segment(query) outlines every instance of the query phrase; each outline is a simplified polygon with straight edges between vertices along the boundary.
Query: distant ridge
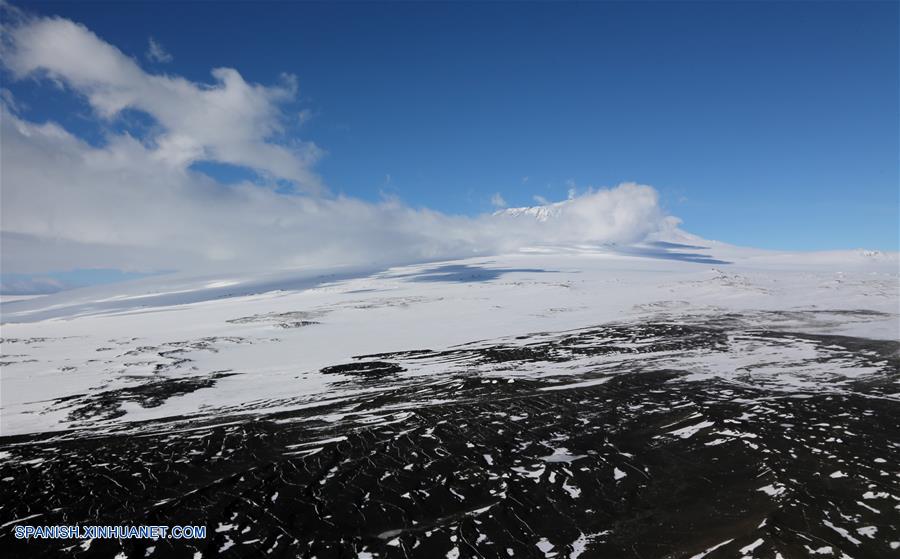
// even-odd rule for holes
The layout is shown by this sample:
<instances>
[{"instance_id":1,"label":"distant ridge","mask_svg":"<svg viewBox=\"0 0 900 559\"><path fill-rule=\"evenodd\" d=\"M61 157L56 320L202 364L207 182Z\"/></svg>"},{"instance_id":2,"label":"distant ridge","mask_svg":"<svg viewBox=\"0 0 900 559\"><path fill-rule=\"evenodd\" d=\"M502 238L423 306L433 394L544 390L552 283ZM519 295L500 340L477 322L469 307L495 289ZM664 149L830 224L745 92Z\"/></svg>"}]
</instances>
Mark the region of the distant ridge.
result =
<instances>
[{"instance_id":1,"label":"distant ridge","mask_svg":"<svg viewBox=\"0 0 900 559\"><path fill-rule=\"evenodd\" d=\"M552 203L544 205L525 207L509 208L497 211L492 214L495 216L504 216L517 218L530 217L540 222L545 222L553 218L557 218L563 213L565 206L569 204L570 200L564 200L564 201Z\"/></svg>"}]
</instances>

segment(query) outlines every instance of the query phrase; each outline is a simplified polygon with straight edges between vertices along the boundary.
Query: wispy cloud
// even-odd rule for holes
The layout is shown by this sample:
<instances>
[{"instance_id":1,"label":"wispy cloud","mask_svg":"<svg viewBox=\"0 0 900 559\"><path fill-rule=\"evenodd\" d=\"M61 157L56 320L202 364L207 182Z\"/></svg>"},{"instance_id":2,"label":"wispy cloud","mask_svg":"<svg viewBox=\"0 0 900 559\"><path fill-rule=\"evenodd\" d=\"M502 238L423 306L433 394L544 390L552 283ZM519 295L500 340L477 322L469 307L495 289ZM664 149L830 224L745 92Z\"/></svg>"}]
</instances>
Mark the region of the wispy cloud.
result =
<instances>
[{"instance_id":1,"label":"wispy cloud","mask_svg":"<svg viewBox=\"0 0 900 559\"><path fill-rule=\"evenodd\" d=\"M165 50L163 46L152 37L150 37L148 41L148 48L146 52L146 58L152 62L163 63L168 63L172 61L173 57L169 52Z\"/></svg>"},{"instance_id":2,"label":"wispy cloud","mask_svg":"<svg viewBox=\"0 0 900 559\"><path fill-rule=\"evenodd\" d=\"M504 208L508 206L507 202L499 192L493 194L491 198L491 204L496 208Z\"/></svg>"},{"instance_id":3,"label":"wispy cloud","mask_svg":"<svg viewBox=\"0 0 900 559\"><path fill-rule=\"evenodd\" d=\"M297 114L298 124L304 124L310 121L315 116L313 111L307 108L300 111Z\"/></svg>"},{"instance_id":4,"label":"wispy cloud","mask_svg":"<svg viewBox=\"0 0 900 559\"><path fill-rule=\"evenodd\" d=\"M91 144L56 122L31 122L7 99L1 103L0 132L3 146L2 263L6 273L38 274L71 268L108 268L139 271L316 266L404 262L491 253L537 243L636 241L673 224L659 208L657 193L650 187L631 184L582 194L562 203L554 219L542 222L505 216L460 217L408 206L393 197L376 203L329 194L312 168L322 152L315 144L292 139L285 131L285 121L295 121L296 112L286 108L297 94L297 78L283 75L280 83L270 86L248 83L235 68L212 69L213 83L195 83L179 76L153 74L81 25L61 18L25 18L8 30L2 60L17 80L44 75L88 100L99 124L115 122L127 108L147 114L156 124L144 138L107 129L105 144ZM224 185L191 167L200 160L243 166L258 174L258 180ZM285 194L284 181L298 188ZM493 202L505 202L498 193Z\"/></svg>"}]
</instances>

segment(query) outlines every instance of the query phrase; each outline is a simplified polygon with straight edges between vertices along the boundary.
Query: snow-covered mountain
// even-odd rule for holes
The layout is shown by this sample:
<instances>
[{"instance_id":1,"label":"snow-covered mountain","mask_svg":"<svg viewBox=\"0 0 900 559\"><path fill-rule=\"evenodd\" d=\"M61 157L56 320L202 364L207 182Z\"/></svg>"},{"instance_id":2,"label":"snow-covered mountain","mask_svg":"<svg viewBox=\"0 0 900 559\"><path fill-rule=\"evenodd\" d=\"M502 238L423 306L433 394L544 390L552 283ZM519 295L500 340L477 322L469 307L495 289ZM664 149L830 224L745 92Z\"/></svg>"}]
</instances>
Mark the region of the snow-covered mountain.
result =
<instances>
[{"instance_id":1,"label":"snow-covered mountain","mask_svg":"<svg viewBox=\"0 0 900 559\"><path fill-rule=\"evenodd\" d=\"M321 368L363 354L427 348L434 349L482 340L574 329L612 322L643 320L661 314L681 322L736 312L758 327L784 327L784 313L795 313L790 327L813 332L898 340L898 304L897 255L859 251L799 254L742 249L721 244L706 246L649 241L632 247L541 246L506 255L402 266L383 270L286 271L264 275L164 276L3 303L3 433L13 434L197 413L268 399L335 392L329 378L316 373ZM240 372L196 393L164 400L151 407L124 405L122 415L76 416L80 396L90 399L97 390L131 389L147 380L201 378L221 369ZM845 320L823 319L830 312L863 312ZM307 381L285 387L283 379L303 372Z\"/></svg>"},{"instance_id":2,"label":"snow-covered mountain","mask_svg":"<svg viewBox=\"0 0 900 559\"><path fill-rule=\"evenodd\" d=\"M567 200L553 203L528 207L507 208L493 212L493 216L517 218L529 218L540 222L544 222L562 215L564 209L569 201Z\"/></svg>"},{"instance_id":3,"label":"snow-covered mountain","mask_svg":"<svg viewBox=\"0 0 900 559\"><path fill-rule=\"evenodd\" d=\"M415 546L428 556L456 557L466 539L481 556L623 556L663 549L674 558L757 549L787 558L815 545L883 558L900 538L894 421L900 396L898 254L861 251L784 253L734 247L685 235L627 245L541 245L506 254L378 269L350 269L205 276L173 275L3 302L0 524L11 526L31 517L45 524L145 522L207 525L212 536L203 542L171 541L156 545L170 553L396 556ZM81 541L79 549L112 556L154 553L146 541ZM509 213L514 219L550 219L551 209ZM47 556L64 552L69 541L39 541ZM24 544L0 532L0 539L13 550ZM48 484L68 488L64 497L44 491Z\"/></svg>"}]
</instances>

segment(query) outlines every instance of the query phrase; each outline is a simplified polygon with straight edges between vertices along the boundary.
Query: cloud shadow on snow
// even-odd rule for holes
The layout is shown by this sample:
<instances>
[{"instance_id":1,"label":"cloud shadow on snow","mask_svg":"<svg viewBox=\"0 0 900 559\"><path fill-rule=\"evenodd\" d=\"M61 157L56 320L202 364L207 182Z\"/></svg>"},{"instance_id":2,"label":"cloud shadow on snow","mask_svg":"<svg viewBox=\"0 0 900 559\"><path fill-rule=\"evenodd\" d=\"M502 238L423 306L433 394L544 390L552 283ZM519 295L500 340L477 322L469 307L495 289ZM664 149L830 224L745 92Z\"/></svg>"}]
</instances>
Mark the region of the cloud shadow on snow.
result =
<instances>
[{"instance_id":1,"label":"cloud shadow on snow","mask_svg":"<svg viewBox=\"0 0 900 559\"><path fill-rule=\"evenodd\" d=\"M481 282L494 280L510 273L538 273L557 272L554 270L548 270L536 268L488 268L476 265L454 264L448 264L414 273L401 276L411 282Z\"/></svg>"},{"instance_id":2,"label":"cloud shadow on snow","mask_svg":"<svg viewBox=\"0 0 900 559\"><path fill-rule=\"evenodd\" d=\"M711 256L697 252L678 252L679 249L703 250L709 248L700 246L691 245L659 241L650 243L644 246L624 247L618 248L617 252L627 255L659 259L674 260L694 263L724 265L731 264L731 262L715 258Z\"/></svg>"}]
</instances>

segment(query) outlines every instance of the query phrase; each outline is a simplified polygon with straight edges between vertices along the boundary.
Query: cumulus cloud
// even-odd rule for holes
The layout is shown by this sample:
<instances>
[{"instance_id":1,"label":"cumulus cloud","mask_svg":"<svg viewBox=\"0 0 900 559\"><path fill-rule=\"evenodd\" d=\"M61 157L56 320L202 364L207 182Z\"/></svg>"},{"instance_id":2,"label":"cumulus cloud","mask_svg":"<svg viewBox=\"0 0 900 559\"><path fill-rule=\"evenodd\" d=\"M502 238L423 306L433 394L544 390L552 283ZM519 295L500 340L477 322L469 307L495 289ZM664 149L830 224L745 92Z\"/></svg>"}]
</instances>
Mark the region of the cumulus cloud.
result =
<instances>
[{"instance_id":1,"label":"cumulus cloud","mask_svg":"<svg viewBox=\"0 0 900 559\"><path fill-rule=\"evenodd\" d=\"M101 123L115 120L126 108L141 111L156 121L153 133L141 138L108 130L103 145L91 144L55 122L30 122L8 102L0 103L0 140L2 144L2 262L5 273L39 274L70 268L109 268L140 271L175 270L263 269L397 263L493 253L541 243L636 242L673 225L659 207L657 194L651 187L632 184L588 192L550 206L551 219L536 219L533 213L508 210L478 217L453 216L426 209L414 209L393 198L374 203L327 193L311 167L321 152L315 145L283 138L282 121L294 117L283 106L296 95L297 79L286 75L277 86L250 84L234 68L213 69L214 84L198 84L179 77L148 74L132 59L79 24L60 18L27 19L4 31L3 62L17 80L37 75L55 80L87 99ZM259 180L224 185L191 167L200 160L244 166L258 173ZM282 181L291 181L299 190L286 193Z\"/></svg>"},{"instance_id":2,"label":"cumulus cloud","mask_svg":"<svg viewBox=\"0 0 900 559\"><path fill-rule=\"evenodd\" d=\"M175 169L184 168L198 161L214 161L247 167L274 177L291 181L309 191L321 191L321 182L310 168L321 152L313 143L305 142L275 141L283 130L284 116L278 104L294 98L297 92L297 78L284 74L280 84L269 87L246 82L238 71L230 68L216 68L211 71L213 84L195 83L182 78L147 73L132 59L81 25L62 18L28 19L7 31L3 52L4 63L17 79L33 76L44 76L65 85L85 97L100 118L110 121L127 109L142 111L158 122L163 132L150 139L152 155L158 164Z\"/></svg>"},{"instance_id":3,"label":"cumulus cloud","mask_svg":"<svg viewBox=\"0 0 900 559\"><path fill-rule=\"evenodd\" d=\"M152 62L163 63L167 63L173 61L173 56L158 42L151 36L148 41L148 48L146 54L147 59Z\"/></svg>"}]
</instances>

